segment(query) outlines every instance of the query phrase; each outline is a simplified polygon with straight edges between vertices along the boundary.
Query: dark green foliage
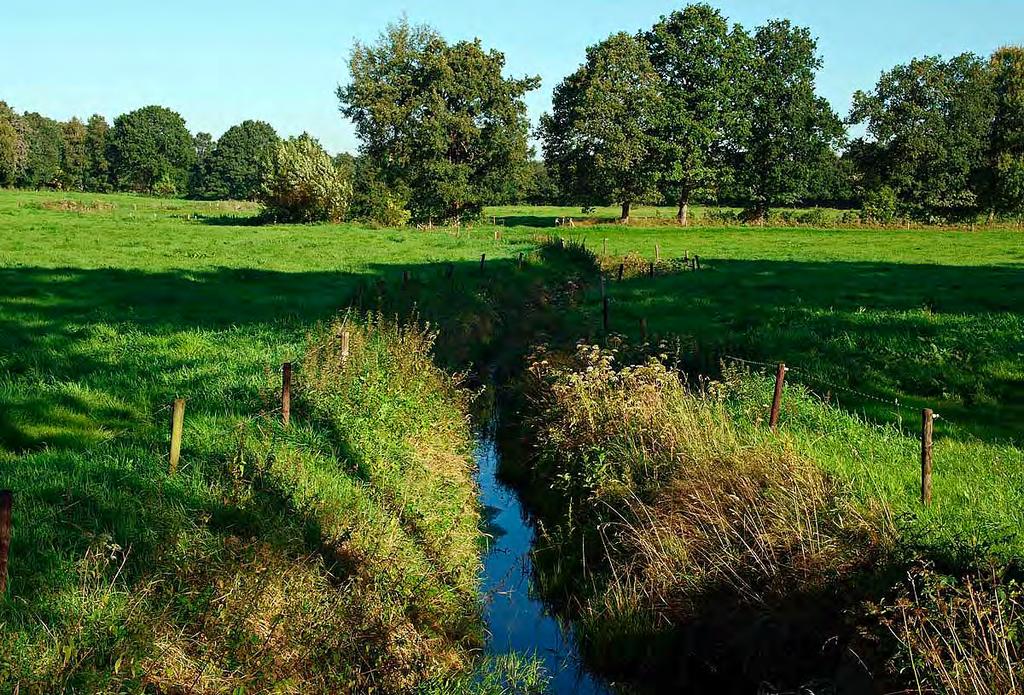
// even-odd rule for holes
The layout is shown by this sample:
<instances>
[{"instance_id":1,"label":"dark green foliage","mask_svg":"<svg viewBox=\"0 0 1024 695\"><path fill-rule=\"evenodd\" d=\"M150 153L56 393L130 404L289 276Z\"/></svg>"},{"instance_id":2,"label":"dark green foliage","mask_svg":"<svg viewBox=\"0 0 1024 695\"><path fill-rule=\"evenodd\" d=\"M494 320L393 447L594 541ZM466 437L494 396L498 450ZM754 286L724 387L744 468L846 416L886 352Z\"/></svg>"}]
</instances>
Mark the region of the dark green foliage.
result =
<instances>
[{"instance_id":1,"label":"dark green foliage","mask_svg":"<svg viewBox=\"0 0 1024 695\"><path fill-rule=\"evenodd\" d=\"M763 219L772 206L797 204L811 196L815 173L832 160L844 136L843 125L826 101L815 94L815 75L821 64L815 40L806 28L793 26L789 21L772 21L756 30L752 44L752 56L749 65L750 88L746 108L746 139L737 172L740 184L755 218Z\"/></svg>"},{"instance_id":2,"label":"dark green foliage","mask_svg":"<svg viewBox=\"0 0 1024 695\"><path fill-rule=\"evenodd\" d=\"M61 170L60 183L62 188L72 190L84 190L88 159L86 148L86 126L77 118L73 118L69 121L61 124L62 132Z\"/></svg>"},{"instance_id":3,"label":"dark green foliage","mask_svg":"<svg viewBox=\"0 0 1024 695\"><path fill-rule=\"evenodd\" d=\"M22 118L25 128L27 143L27 154L24 167L18 181L21 186L33 188L59 186L61 174L61 157L63 146L63 133L60 123L34 112L24 114Z\"/></svg>"},{"instance_id":4,"label":"dark green foliage","mask_svg":"<svg viewBox=\"0 0 1024 695\"><path fill-rule=\"evenodd\" d=\"M528 155L528 123L522 96L539 85L538 78L511 79L503 77L504 55L496 51L485 51L478 41L449 44L430 27L414 27L403 21L390 27L374 45L355 44L350 59L351 83L337 90L342 113L353 121L361 143L361 152L379 173L381 181L403 198L408 191L408 207L416 219L457 219L477 215L487 201L511 197L521 183Z\"/></svg>"},{"instance_id":5,"label":"dark green foliage","mask_svg":"<svg viewBox=\"0 0 1024 695\"><path fill-rule=\"evenodd\" d=\"M731 27L719 11L706 4L695 4L662 18L644 37L650 53L651 62L660 77L664 100L665 116L659 133L665 158L659 186L667 199L679 203L678 219L686 224L690 197L699 196L706 199L714 194L720 181L729 171L725 164L740 139L747 85L745 68L749 57L749 38L740 26Z\"/></svg>"},{"instance_id":6,"label":"dark green foliage","mask_svg":"<svg viewBox=\"0 0 1024 695\"><path fill-rule=\"evenodd\" d=\"M855 93L850 123L866 125L870 140L857 143L854 149L866 190L889 186L895 193L903 210L920 219L956 220L975 215L981 206L981 194L985 179L984 163L995 106L990 77L983 61L975 55L966 53L947 61L934 57L919 58L884 73L872 91Z\"/></svg>"},{"instance_id":7,"label":"dark green foliage","mask_svg":"<svg viewBox=\"0 0 1024 695\"><path fill-rule=\"evenodd\" d=\"M84 181L85 190L102 192L109 191L111 187L110 176L110 166L107 157L110 126L103 116L96 114L90 117L85 127L86 171Z\"/></svg>"},{"instance_id":8,"label":"dark green foliage","mask_svg":"<svg viewBox=\"0 0 1024 695\"><path fill-rule=\"evenodd\" d=\"M996 104L989 156L991 179L988 191L988 207L996 213L1020 215L1024 210L1024 47L1009 46L1000 49L992 56L990 67Z\"/></svg>"},{"instance_id":9,"label":"dark green foliage","mask_svg":"<svg viewBox=\"0 0 1024 695\"><path fill-rule=\"evenodd\" d=\"M627 33L618 33L587 49L586 63L555 88L551 113L542 116L541 127L546 164L564 189L575 199L586 205L617 203L622 205L622 220L628 220L631 205L653 195L659 174L661 146L658 136L665 108L658 78L642 42Z\"/></svg>"},{"instance_id":10,"label":"dark green foliage","mask_svg":"<svg viewBox=\"0 0 1024 695\"><path fill-rule=\"evenodd\" d=\"M5 102L0 101L0 186L10 186L16 183L24 166L27 155L27 143L24 132L25 128L23 121Z\"/></svg>"},{"instance_id":11,"label":"dark green foliage","mask_svg":"<svg viewBox=\"0 0 1024 695\"><path fill-rule=\"evenodd\" d=\"M271 125L263 121L247 120L228 129L221 137L200 166L202 173L199 184L194 192L197 197L215 199L253 200L258 196L261 182L267 171L280 139Z\"/></svg>"},{"instance_id":12,"label":"dark green foliage","mask_svg":"<svg viewBox=\"0 0 1024 695\"><path fill-rule=\"evenodd\" d=\"M522 202L531 205L561 205L568 202L568 197L562 190L557 181L551 174L544 162L538 161L531 161L528 166L527 180L521 195Z\"/></svg>"},{"instance_id":13,"label":"dark green foliage","mask_svg":"<svg viewBox=\"0 0 1024 695\"><path fill-rule=\"evenodd\" d=\"M108 156L114 181L118 189L143 192L155 192L158 182L164 191L183 191L188 183L190 171L196 160L196 153L193 140L181 115L162 106L148 106L116 118L110 134Z\"/></svg>"}]
</instances>

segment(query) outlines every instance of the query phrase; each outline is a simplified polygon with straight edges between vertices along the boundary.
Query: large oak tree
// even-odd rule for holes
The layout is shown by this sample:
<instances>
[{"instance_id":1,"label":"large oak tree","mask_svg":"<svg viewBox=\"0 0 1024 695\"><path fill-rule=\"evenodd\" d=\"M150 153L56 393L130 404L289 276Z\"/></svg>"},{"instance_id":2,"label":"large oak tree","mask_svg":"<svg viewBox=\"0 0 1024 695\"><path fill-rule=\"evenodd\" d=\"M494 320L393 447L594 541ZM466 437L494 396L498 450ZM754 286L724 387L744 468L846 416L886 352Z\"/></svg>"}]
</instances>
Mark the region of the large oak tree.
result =
<instances>
[{"instance_id":1,"label":"large oak tree","mask_svg":"<svg viewBox=\"0 0 1024 695\"><path fill-rule=\"evenodd\" d=\"M845 137L845 129L827 101L815 93L816 74L821 65L816 43L808 29L792 25L788 20L775 20L757 28L753 36L752 51L748 63L749 89L745 99L745 139L736 172L754 218L764 220L770 208L782 204L790 205L799 204L813 194L812 186L820 169L833 160Z\"/></svg>"},{"instance_id":2,"label":"large oak tree","mask_svg":"<svg viewBox=\"0 0 1024 695\"><path fill-rule=\"evenodd\" d=\"M914 59L908 64L897 66L882 75L872 91L855 93L849 121L866 126L866 136L852 146L866 190L892 189L904 212L920 218L957 219L977 214L986 177L985 164L995 107L989 72L980 57L967 53L948 60L932 57Z\"/></svg>"},{"instance_id":3,"label":"large oak tree","mask_svg":"<svg viewBox=\"0 0 1024 695\"><path fill-rule=\"evenodd\" d=\"M689 202L694 195L713 196L722 179L730 170L726 165L742 139L744 97L747 91L747 66L750 47L750 38L740 26L730 27L727 19L717 10L706 4L692 4L663 18L644 35L653 66L660 78L666 116L658 136L663 142L664 161L660 186L667 198L677 201L679 223L687 224Z\"/></svg>"},{"instance_id":4,"label":"large oak tree","mask_svg":"<svg viewBox=\"0 0 1024 695\"><path fill-rule=\"evenodd\" d=\"M587 49L585 64L555 88L551 113L542 116L541 127L546 165L567 193L584 205L621 204L621 220L628 223L632 205L652 195L655 191L663 156L659 134L664 115L664 102L657 73L651 64L645 44L628 33L618 33Z\"/></svg>"},{"instance_id":5,"label":"large oak tree","mask_svg":"<svg viewBox=\"0 0 1024 695\"><path fill-rule=\"evenodd\" d=\"M342 113L354 122L367 169L376 173L393 193L404 198L415 219L457 219L478 214L484 205L519 188L527 173L529 124L522 96L539 85L539 77L505 78L503 53L485 50L478 40L449 44L430 27L416 27L404 20L389 27L375 44L356 43L350 57L350 83L337 89Z\"/></svg>"},{"instance_id":6,"label":"large oak tree","mask_svg":"<svg viewBox=\"0 0 1024 695\"><path fill-rule=\"evenodd\" d=\"M158 183L183 191L187 185L192 167L196 159L196 152L192 136L189 132L183 119L178 113L164 107L154 105L145 107L117 117L109 136L108 157L113 177L118 189L153 192Z\"/></svg>"}]
</instances>

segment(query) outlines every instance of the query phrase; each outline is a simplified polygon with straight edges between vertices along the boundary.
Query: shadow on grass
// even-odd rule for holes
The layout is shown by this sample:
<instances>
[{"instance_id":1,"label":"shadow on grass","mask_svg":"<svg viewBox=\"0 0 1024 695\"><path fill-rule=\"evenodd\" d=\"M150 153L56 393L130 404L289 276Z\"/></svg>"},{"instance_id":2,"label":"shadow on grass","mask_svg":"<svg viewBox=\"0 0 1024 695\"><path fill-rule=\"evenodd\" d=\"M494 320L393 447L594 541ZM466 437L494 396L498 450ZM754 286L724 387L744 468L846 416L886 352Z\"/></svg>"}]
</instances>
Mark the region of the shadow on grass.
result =
<instances>
[{"instance_id":1,"label":"shadow on grass","mask_svg":"<svg viewBox=\"0 0 1024 695\"><path fill-rule=\"evenodd\" d=\"M267 404L264 392L285 349L299 350L308 327L349 307L424 320L439 328L440 361L451 367L517 365L524 350L537 341L571 345L577 338L603 339L596 272L571 254L546 253L519 269L515 260L488 260L482 273L477 262L377 265L364 274L333 272L286 273L252 269L183 270L151 273L134 270L23 267L0 269L0 352L4 373L0 380L0 486L28 491L27 514L40 528L16 538L16 556L35 555L34 570L14 581L18 593L41 590L54 558L75 558L102 533L132 545L140 559L157 552L160 542L197 513L242 526L256 521L238 518L227 502L213 506L200 494L201 482L165 487L166 405L176 395L188 399L188 420L255 416ZM1017 269L872 263L815 263L703 259L705 270L609 283L611 330L638 335L640 318L646 318L652 334L687 336L701 347L705 365L727 354L793 364L795 381L806 371L808 385L824 396L831 384L910 405L934 406L967 432L994 439L1018 436L1024 422L1024 356L1019 347L1024 325L1024 278ZM828 395L875 418L893 420L892 408L838 389ZM183 458L221 466L221 448L187 441ZM242 365L229 365L237 348Z\"/></svg>"}]
</instances>

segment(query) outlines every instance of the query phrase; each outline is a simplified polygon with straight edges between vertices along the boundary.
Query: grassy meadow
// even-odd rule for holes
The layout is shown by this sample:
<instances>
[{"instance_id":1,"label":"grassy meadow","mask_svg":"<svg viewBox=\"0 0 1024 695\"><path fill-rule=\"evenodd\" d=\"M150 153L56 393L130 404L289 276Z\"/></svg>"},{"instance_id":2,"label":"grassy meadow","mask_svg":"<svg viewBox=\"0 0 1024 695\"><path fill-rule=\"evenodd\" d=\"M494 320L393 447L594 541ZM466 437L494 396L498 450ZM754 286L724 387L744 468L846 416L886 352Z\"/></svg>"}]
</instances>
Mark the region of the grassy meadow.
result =
<instances>
[{"instance_id":1,"label":"grassy meadow","mask_svg":"<svg viewBox=\"0 0 1024 695\"><path fill-rule=\"evenodd\" d=\"M795 387L783 410L784 444L768 443L762 428L771 380L741 376L726 406L738 425L722 436L731 451L789 449L839 481L858 509L883 508L905 537L935 553L966 546L986 548L1005 559L1024 557L1024 459L1024 237L1020 231L596 226L553 229L555 219L580 211L554 208L489 208L504 224L454 229L370 229L356 225L252 225L252 206L107 195L0 191L0 487L16 491L10 591L0 602L0 628L17 636L0 660L0 687L21 682L23 692L44 692L49 682L84 691L148 686L212 692L274 680L297 692L409 687L465 669L480 640L474 583L480 539L469 457L468 392L451 374L508 351L508 343L602 341L599 266L606 275L611 331L640 343L640 322L686 365L716 372L720 358L743 357L756 375L785 360ZM923 406L937 410L935 505L923 511L917 504L917 427ZM187 399L182 468L173 479L166 474L168 405L175 396ZM294 424L285 431L277 422L279 366L287 360L297 364ZM556 253L541 244L553 232L584 243L598 257ZM353 363L337 370L340 325L354 333ZM356 651L317 675L309 664ZM351 636L351 643L324 642L328 628ZM409 316L431 324L428 332L405 326ZM300 596L302 609L284 610L288 594ZM343 313L354 300L372 315ZM327 652L308 653L302 645L323 643ZM681 262L697 254L700 272Z\"/></svg>"}]
</instances>

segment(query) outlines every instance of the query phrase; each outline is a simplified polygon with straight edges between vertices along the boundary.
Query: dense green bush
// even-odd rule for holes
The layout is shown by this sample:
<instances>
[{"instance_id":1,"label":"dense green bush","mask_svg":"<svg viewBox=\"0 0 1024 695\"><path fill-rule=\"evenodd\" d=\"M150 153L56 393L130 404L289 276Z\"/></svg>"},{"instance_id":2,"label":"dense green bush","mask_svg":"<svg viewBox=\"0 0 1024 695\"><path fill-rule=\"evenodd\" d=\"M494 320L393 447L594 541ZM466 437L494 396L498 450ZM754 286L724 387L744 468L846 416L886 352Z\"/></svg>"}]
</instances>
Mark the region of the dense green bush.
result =
<instances>
[{"instance_id":1,"label":"dense green bush","mask_svg":"<svg viewBox=\"0 0 1024 695\"><path fill-rule=\"evenodd\" d=\"M265 207L265 215L277 221L297 222L340 221L345 217L352 199L352 184L322 147L318 141L307 134L283 141L278 146L260 192L259 200Z\"/></svg>"},{"instance_id":2,"label":"dense green bush","mask_svg":"<svg viewBox=\"0 0 1024 695\"><path fill-rule=\"evenodd\" d=\"M898 201L895 191L887 185L865 194L861 215L863 221L886 224L892 222L896 216Z\"/></svg>"}]
</instances>

